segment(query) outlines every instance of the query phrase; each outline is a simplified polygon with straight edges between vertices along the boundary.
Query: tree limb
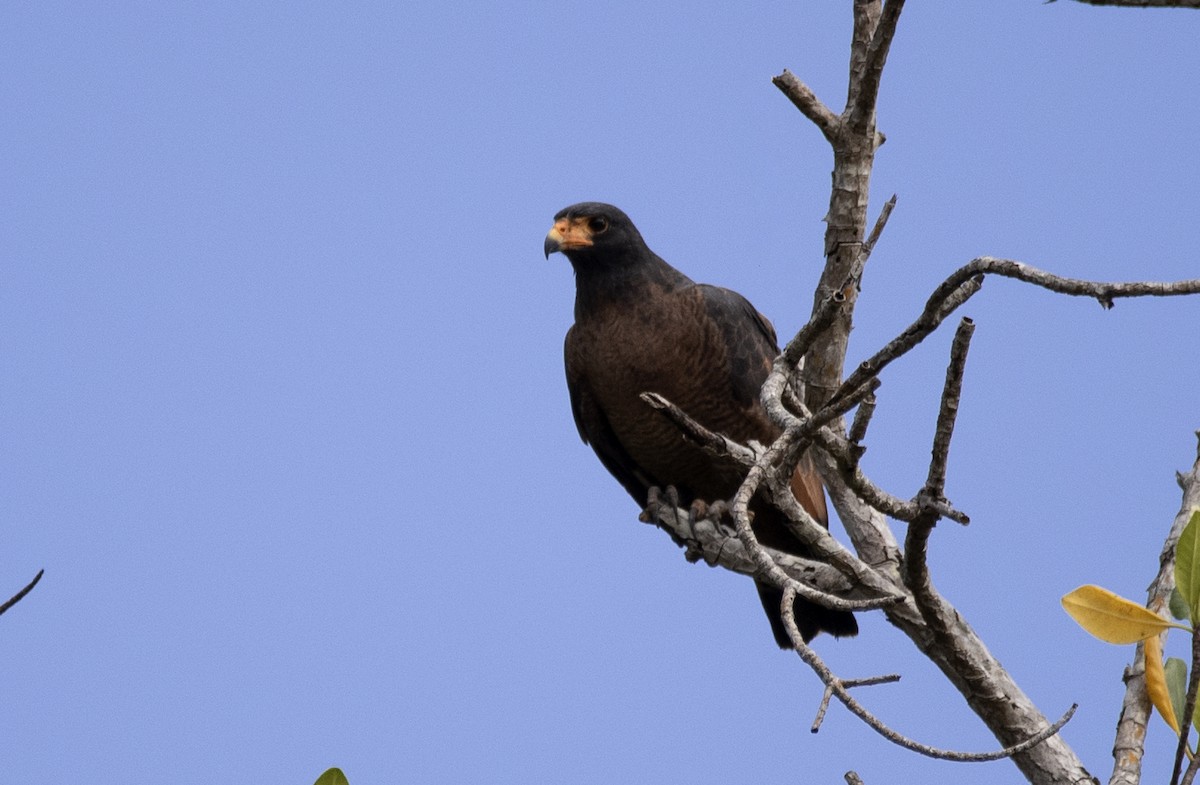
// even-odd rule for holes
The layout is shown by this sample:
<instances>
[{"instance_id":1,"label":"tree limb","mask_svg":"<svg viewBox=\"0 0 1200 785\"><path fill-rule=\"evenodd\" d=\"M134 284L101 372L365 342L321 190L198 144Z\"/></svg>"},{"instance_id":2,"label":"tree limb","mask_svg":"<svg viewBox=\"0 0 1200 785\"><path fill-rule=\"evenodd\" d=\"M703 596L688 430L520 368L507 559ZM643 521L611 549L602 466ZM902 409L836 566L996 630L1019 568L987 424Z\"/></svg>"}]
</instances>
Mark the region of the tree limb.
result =
<instances>
[{"instance_id":1,"label":"tree limb","mask_svg":"<svg viewBox=\"0 0 1200 785\"><path fill-rule=\"evenodd\" d=\"M838 699L852 712L878 733L897 745L931 758L962 762L984 762L1014 756L1031 749L1056 735L1061 728L1074 714L1078 705L1073 705L1058 721L1043 728L1036 733L1017 743L996 751L972 753L942 749L919 743L892 729L877 718L850 695L845 682L835 676L823 661L803 640L795 620L793 604L796 594L790 586L785 588L781 609L785 626L796 645L797 653L817 674Z\"/></svg>"},{"instance_id":2,"label":"tree limb","mask_svg":"<svg viewBox=\"0 0 1200 785\"><path fill-rule=\"evenodd\" d=\"M1200 8L1200 0L1075 0L1081 3L1096 6L1114 6L1147 8L1151 7L1166 8ZM1054 0L1047 0L1047 2L1054 2Z\"/></svg>"},{"instance_id":3,"label":"tree limb","mask_svg":"<svg viewBox=\"0 0 1200 785\"><path fill-rule=\"evenodd\" d=\"M28 584L7 601L0 605L0 614L4 613L21 600L34 588L41 579L45 571L40 569L30 583Z\"/></svg>"},{"instance_id":4,"label":"tree limb","mask_svg":"<svg viewBox=\"0 0 1200 785\"><path fill-rule=\"evenodd\" d=\"M780 75L773 77L772 81L804 115L817 126L826 139L832 142L840 131L840 118L819 99L809 87L788 70L784 69Z\"/></svg>"},{"instance_id":5,"label":"tree limb","mask_svg":"<svg viewBox=\"0 0 1200 785\"><path fill-rule=\"evenodd\" d=\"M855 133L862 134L874 131L874 114L884 66L904 4L903 0L887 0L878 16L858 69L852 71L850 96L846 115L848 127Z\"/></svg>"}]
</instances>

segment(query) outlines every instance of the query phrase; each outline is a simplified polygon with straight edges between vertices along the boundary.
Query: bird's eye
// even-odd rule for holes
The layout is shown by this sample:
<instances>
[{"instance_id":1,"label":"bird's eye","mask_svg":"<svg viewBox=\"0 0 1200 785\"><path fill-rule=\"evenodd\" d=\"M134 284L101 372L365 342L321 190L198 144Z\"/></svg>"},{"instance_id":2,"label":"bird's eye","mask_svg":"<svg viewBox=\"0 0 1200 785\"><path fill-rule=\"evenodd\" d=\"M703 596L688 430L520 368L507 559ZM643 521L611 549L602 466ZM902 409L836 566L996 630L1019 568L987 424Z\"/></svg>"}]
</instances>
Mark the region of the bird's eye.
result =
<instances>
[{"instance_id":1,"label":"bird's eye","mask_svg":"<svg viewBox=\"0 0 1200 785\"><path fill-rule=\"evenodd\" d=\"M607 230L609 225L606 219L600 216L591 218L587 223L593 234L600 234Z\"/></svg>"}]
</instances>

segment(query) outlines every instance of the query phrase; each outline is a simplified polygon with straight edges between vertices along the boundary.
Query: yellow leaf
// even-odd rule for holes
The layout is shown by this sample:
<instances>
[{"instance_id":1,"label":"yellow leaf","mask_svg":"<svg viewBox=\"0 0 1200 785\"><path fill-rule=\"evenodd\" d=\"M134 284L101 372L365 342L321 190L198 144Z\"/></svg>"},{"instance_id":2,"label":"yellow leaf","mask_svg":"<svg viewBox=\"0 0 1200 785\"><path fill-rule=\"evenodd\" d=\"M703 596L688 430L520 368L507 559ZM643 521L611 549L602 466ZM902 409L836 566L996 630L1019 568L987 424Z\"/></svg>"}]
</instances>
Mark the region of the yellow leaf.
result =
<instances>
[{"instance_id":1,"label":"yellow leaf","mask_svg":"<svg viewBox=\"0 0 1200 785\"><path fill-rule=\"evenodd\" d=\"M1084 585L1064 596L1061 602L1067 613L1089 633L1106 642L1118 644L1136 643L1171 627L1180 627L1137 604L1101 587L1093 585Z\"/></svg>"},{"instance_id":2,"label":"yellow leaf","mask_svg":"<svg viewBox=\"0 0 1200 785\"><path fill-rule=\"evenodd\" d=\"M1148 695L1153 705L1178 737L1180 731L1174 708L1169 696L1163 664L1161 638L1155 633L1144 640L1143 645L1146 687Z\"/></svg>"}]
</instances>

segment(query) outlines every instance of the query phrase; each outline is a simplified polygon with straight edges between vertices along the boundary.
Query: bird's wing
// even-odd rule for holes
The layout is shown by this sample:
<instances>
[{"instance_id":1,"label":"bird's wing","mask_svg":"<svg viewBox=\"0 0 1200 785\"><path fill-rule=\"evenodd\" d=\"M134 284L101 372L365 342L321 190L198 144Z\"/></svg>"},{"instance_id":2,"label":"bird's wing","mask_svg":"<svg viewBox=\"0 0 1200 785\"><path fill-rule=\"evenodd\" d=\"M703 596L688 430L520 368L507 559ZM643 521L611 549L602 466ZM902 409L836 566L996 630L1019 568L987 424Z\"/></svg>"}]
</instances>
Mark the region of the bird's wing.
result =
<instances>
[{"instance_id":1,"label":"bird's wing","mask_svg":"<svg viewBox=\"0 0 1200 785\"><path fill-rule=\"evenodd\" d=\"M573 340L574 326L567 333L564 348L564 354L567 382L573 416L581 439L592 446L603 465L621 484L631 496L642 504L646 504L649 487L657 485L631 457L620 442L592 391L583 369L585 367L576 344Z\"/></svg>"},{"instance_id":2,"label":"bird's wing","mask_svg":"<svg viewBox=\"0 0 1200 785\"><path fill-rule=\"evenodd\" d=\"M722 337L726 348L733 394L741 405L760 412L760 392L779 350L775 331L768 319L756 310L752 304L739 294L727 289L706 285L698 285L709 315ZM791 483L793 493L809 513L824 525L828 527L828 514L821 482L810 456L806 453L800 461Z\"/></svg>"},{"instance_id":3,"label":"bird's wing","mask_svg":"<svg viewBox=\"0 0 1200 785\"><path fill-rule=\"evenodd\" d=\"M746 298L731 290L704 284L696 285L704 301L707 313L723 339L729 366L728 371L733 384L733 393L739 404L752 407L757 405L761 388L770 371L772 363L778 352L776 334L772 325Z\"/></svg>"}]
</instances>

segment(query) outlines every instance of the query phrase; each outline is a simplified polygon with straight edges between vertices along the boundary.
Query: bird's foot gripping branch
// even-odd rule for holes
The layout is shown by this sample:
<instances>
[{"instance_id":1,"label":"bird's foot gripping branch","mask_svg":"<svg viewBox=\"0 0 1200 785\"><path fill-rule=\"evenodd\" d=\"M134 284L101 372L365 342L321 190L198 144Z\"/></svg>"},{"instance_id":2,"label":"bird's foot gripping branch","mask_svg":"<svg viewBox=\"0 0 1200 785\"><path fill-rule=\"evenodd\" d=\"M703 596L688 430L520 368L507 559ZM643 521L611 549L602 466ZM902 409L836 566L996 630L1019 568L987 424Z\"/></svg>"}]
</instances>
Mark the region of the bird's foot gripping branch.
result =
<instances>
[{"instance_id":1,"label":"bird's foot gripping branch","mask_svg":"<svg viewBox=\"0 0 1200 785\"><path fill-rule=\"evenodd\" d=\"M678 492L672 485L663 490L653 485L648 491L647 505L638 517L642 522L653 524L667 532L675 542L685 548L685 555L688 561L693 563L702 560L711 567L720 563L721 552L728 541L736 537L728 505L723 499L710 503L696 498L689 506L685 517L680 515L681 502Z\"/></svg>"}]
</instances>

